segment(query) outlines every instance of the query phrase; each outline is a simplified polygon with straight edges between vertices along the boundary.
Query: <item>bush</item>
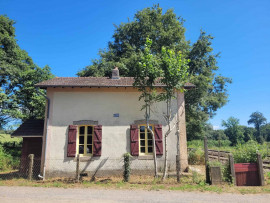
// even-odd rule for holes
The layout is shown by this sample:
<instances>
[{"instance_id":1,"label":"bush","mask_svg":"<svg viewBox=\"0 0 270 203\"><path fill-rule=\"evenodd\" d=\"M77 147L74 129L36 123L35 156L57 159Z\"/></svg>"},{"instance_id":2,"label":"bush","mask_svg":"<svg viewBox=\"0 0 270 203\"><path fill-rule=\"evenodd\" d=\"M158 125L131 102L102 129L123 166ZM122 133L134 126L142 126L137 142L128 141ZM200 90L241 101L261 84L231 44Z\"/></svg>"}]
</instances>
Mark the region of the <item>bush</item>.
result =
<instances>
[{"instance_id":1,"label":"bush","mask_svg":"<svg viewBox=\"0 0 270 203\"><path fill-rule=\"evenodd\" d=\"M125 153L124 156L124 171L123 176L124 182L129 182L131 168L130 170L130 160L131 156L130 153Z\"/></svg>"},{"instance_id":2,"label":"bush","mask_svg":"<svg viewBox=\"0 0 270 203\"><path fill-rule=\"evenodd\" d=\"M20 162L19 158L15 157L12 157L10 154L6 153L6 152L2 146L0 144L0 169L1 171L14 169L18 167Z\"/></svg>"},{"instance_id":3,"label":"bush","mask_svg":"<svg viewBox=\"0 0 270 203\"><path fill-rule=\"evenodd\" d=\"M222 163L218 161L210 161L209 163L209 167L216 167L214 166L220 167L222 176L222 180L227 182L231 182L232 180L230 169L229 162L228 162L225 164Z\"/></svg>"},{"instance_id":4,"label":"bush","mask_svg":"<svg viewBox=\"0 0 270 203\"><path fill-rule=\"evenodd\" d=\"M199 165L204 164L204 153L202 149L200 148L194 149L194 148L190 150L188 156L188 163L192 165L198 164Z\"/></svg>"},{"instance_id":5,"label":"bush","mask_svg":"<svg viewBox=\"0 0 270 203\"><path fill-rule=\"evenodd\" d=\"M260 153L262 157L262 159L266 157L266 148L262 145L259 144L255 141L252 140L242 145L241 144L237 145L235 151L234 149L233 155L235 163L255 163L257 160L257 153Z\"/></svg>"},{"instance_id":6,"label":"bush","mask_svg":"<svg viewBox=\"0 0 270 203\"><path fill-rule=\"evenodd\" d=\"M208 140L208 148L217 147L229 147L231 145L231 141L227 140L219 140L221 141L215 140Z\"/></svg>"},{"instance_id":7,"label":"bush","mask_svg":"<svg viewBox=\"0 0 270 203\"><path fill-rule=\"evenodd\" d=\"M220 145L220 147L223 148L230 147L231 143L229 140L220 140L220 142L217 140L210 140L210 138L207 142L208 146L209 149L214 148L219 148L219 143ZM202 140L193 140L188 142L188 147L191 148L202 148L203 150L204 146L204 141Z\"/></svg>"}]
</instances>

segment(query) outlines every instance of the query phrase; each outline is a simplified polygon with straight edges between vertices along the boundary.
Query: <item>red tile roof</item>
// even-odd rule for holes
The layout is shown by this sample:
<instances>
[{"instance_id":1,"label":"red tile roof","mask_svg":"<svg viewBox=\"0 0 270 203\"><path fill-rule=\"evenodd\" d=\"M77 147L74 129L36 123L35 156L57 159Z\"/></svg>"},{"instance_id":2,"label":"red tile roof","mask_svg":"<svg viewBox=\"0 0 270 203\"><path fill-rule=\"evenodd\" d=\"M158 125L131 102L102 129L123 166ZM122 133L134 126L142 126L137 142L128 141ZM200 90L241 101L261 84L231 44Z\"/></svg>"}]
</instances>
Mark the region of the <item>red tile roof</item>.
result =
<instances>
[{"instance_id":1,"label":"red tile roof","mask_svg":"<svg viewBox=\"0 0 270 203\"><path fill-rule=\"evenodd\" d=\"M45 89L49 87L132 87L134 82L134 78L130 77L120 77L120 79L113 79L106 77L58 77L42 82L40 82L34 86L39 87ZM190 83L186 83L184 87L187 89L190 89L195 87L196 86ZM164 85L160 82L159 78L155 86L158 87L164 87Z\"/></svg>"}]
</instances>

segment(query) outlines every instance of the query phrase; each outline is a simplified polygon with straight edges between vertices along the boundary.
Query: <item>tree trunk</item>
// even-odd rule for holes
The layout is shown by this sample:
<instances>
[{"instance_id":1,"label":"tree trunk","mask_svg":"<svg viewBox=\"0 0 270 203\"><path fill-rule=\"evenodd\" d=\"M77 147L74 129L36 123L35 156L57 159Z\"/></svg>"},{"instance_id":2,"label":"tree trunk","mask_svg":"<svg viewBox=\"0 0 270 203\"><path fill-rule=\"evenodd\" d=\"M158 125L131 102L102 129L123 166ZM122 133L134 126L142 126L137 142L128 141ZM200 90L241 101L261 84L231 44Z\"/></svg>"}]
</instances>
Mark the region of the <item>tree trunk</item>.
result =
<instances>
[{"instance_id":1,"label":"tree trunk","mask_svg":"<svg viewBox=\"0 0 270 203\"><path fill-rule=\"evenodd\" d=\"M150 133L151 133L153 142L153 152L154 166L155 174L154 172L154 177L156 178L158 177L157 164L156 153L155 138L153 131L150 129L149 123L147 123L147 128Z\"/></svg>"},{"instance_id":2,"label":"tree trunk","mask_svg":"<svg viewBox=\"0 0 270 203\"><path fill-rule=\"evenodd\" d=\"M148 132L150 132L152 136L153 146L153 151L154 167L154 177L156 178L158 177L157 166L156 153L155 138L152 128L151 130L149 125L150 111L150 106L149 106L147 107L146 108L145 116L146 120L147 128Z\"/></svg>"},{"instance_id":3,"label":"tree trunk","mask_svg":"<svg viewBox=\"0 0 270 203\"><path fill-rule=\"evenodd\" d=\"M166 118L168 129L165 135L165 153L164 168L162 180L164 181L165 180L167 176L168 166L168 148L167 144L168 140L168 135L170 134L171 130L170 122L171 114L171 101L169 98L167 101L167 113Z\"/></svg>"},{"instance_id":4,"label":"tree trunk","mask_svg":"<svg viewBox=\"0 0 270 203\"><path fill-rule=\"evenodd\" d=\"M162 180L164 181L166 179L167 175L168 165L167 167L168 163L168 159L167 161L168 157L167 159L168 155L167 142L167 136L165 136L165 153L164 168Z\"/></svg>"}]
</instances>

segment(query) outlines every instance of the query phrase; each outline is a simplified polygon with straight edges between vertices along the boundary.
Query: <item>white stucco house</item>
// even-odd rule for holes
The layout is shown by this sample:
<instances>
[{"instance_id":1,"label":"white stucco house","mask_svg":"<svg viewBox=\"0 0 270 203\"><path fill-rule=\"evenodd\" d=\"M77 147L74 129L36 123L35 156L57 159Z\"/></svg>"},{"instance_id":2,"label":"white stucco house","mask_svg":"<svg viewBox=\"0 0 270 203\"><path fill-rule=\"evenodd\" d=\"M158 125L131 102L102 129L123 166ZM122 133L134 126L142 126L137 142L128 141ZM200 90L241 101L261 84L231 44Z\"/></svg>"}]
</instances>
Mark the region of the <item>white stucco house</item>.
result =
<instances>
[{"instance_id":1,"label":"white stucco house","mask_svg":"<svg viewBox=\"0 0 270 203\"><path fill-rule=\"evenodd\" d=\"M133 172L145 173L153 170L153 146L155 143L157 156L158 169L162 171L164 158L163 153L164 146L163 137L166 130L166 124L163 116L166 111L166 103L158 103L154 104L150 122L151 126L154 131L156 140L154 144L145 127L144 113L141 109L142 103L138 100L140 93L133 85L134 80L130 77L119 77L119 70L113 69L113 77L108 78L104 77L58 77L36 84L36 88L46 89L47 106L42 139L41 168L41 175L48 177L57 176L70 176L74 177L74 172L76 168L76 157L79 153L80 159L80 170L86 173L109 174L122 173L123 161L123 153L130 152L133 157L131 167ZM185 122L185 105L183 92L176 92L176 98L173 102L173 117L172 122L176 122L178 116L179 121L178 125L168 138L168 148L169 146L168 158L169 168L174 171L178 146L180 150L181 171L185 170L188 166L187 155L186 127ZM162 91L163 84L157 83L156 86L157 91ZM187 83L184 88L191 89L194 85Z\"/></svg>"}]
</instances>

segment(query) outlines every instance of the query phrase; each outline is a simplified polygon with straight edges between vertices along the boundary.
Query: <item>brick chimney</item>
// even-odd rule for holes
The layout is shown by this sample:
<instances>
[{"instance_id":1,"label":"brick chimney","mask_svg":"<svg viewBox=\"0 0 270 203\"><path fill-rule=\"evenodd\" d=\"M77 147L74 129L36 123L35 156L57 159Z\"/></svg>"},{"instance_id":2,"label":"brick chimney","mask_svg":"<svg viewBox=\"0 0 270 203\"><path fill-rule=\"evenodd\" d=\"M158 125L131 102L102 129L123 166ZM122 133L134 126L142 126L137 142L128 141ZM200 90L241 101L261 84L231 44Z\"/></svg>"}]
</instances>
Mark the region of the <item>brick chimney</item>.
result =
<instances>
[{"instance_id":1,"label":"brick chimney","mask_svg":"<svg viewBox=\"0 0 270 203\"><path fill-rule=\"evenodd\" d=\"M120 79L119 72L119 71L118 67L116 67L112 70L112 74L111 79Z\"/></svg>"}]
</instances>

